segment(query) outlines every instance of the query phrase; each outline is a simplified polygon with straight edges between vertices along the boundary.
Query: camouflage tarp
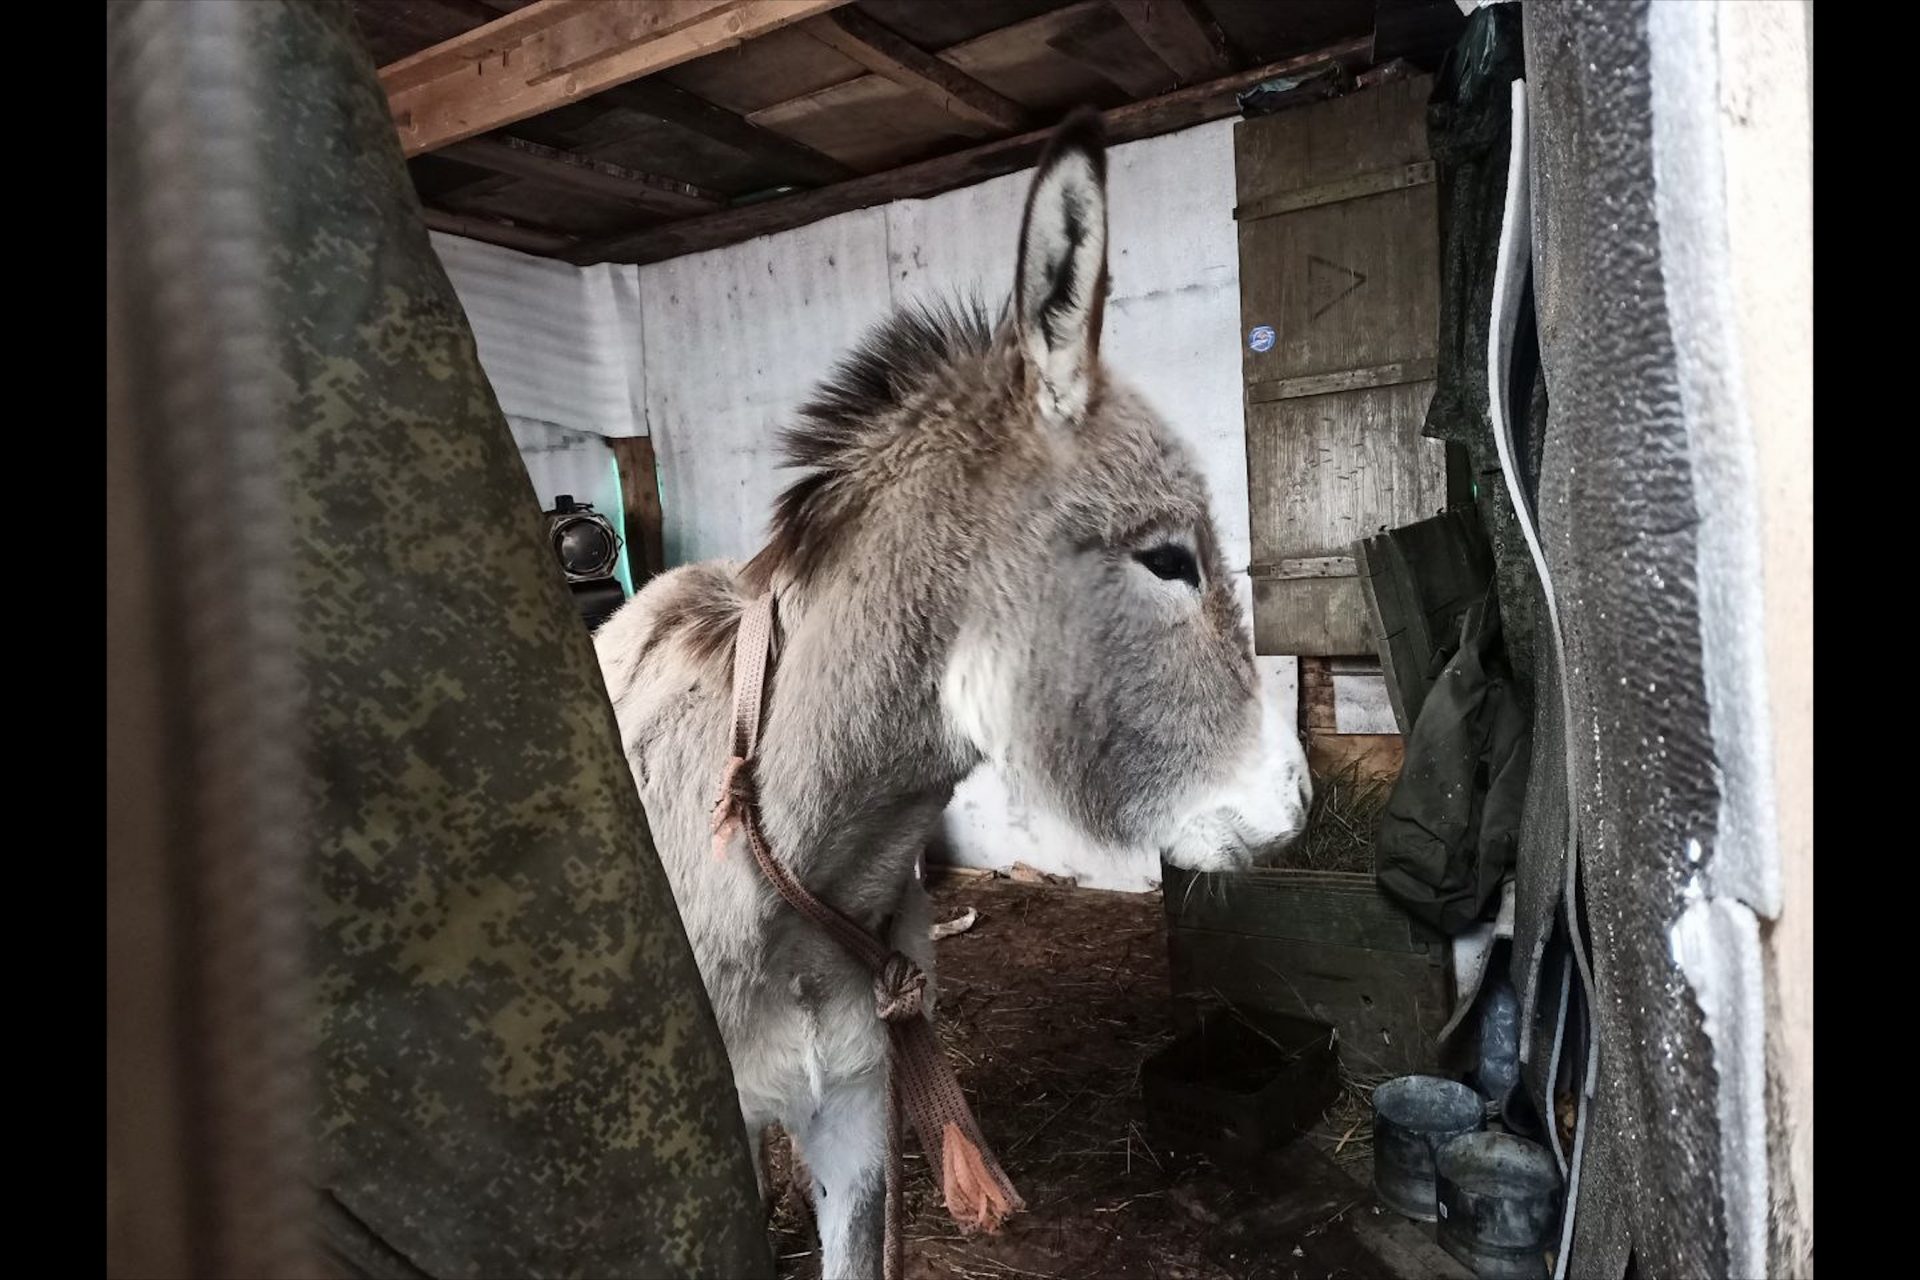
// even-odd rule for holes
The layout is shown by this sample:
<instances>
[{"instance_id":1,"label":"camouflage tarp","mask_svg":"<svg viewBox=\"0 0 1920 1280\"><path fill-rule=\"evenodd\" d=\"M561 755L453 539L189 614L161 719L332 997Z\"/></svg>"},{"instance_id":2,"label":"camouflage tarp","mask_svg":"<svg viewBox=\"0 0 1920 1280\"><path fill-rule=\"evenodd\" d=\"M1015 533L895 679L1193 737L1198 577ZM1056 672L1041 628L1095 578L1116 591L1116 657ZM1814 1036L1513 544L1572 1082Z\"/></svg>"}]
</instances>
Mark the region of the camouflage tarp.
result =
<instances>
[{"instance_id":1,"label":"camouflage tarp","mask_svg":"<svg viewBox=\"0 0 1920 1280\"><path fill-rule=\"evenodd\" d=\"M269 81L274 233L282 248L272 282L278 369L292 430L288 500L297 539L295 589L314 756L316 853L310 892L318 1065L315 1086L324 1236L336 1261L354 1271L441 1276L762 1276L771 1265L728 1064L646 824L587 637L544 540L538 507L455 296L426 236L382 91L342 3L251 4Z\"/></svg>"}]
</instances>

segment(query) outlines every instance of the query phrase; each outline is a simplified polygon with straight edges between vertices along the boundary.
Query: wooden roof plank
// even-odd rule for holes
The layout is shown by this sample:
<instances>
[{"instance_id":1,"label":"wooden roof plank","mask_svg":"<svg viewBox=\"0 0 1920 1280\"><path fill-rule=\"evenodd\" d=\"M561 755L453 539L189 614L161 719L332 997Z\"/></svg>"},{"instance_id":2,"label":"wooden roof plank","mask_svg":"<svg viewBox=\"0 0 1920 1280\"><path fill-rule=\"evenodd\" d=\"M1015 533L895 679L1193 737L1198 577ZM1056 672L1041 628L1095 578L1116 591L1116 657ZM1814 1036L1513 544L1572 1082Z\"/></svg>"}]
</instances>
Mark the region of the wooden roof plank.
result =
<instances>
[{"instance_id":1,"label":"wooden roof plank","mask_svg":"<svg viewBox=\"0 0 1920 1280\"><path fill-rule=\"evenodd\" d=\"M540 0L496 20L383 68L380 72L406 155L414 156L506 126L637 78L748 41L761 34L826 14L848 0Z\"/></svg>"},{"instance_id":2,"label":"wooden roof plank","mask_svg":"<svg viewBox=\"0 0 1920 1280\"><path fill-rule=\"evenodd\" d=\"M1110 9L1100 9L1044 43L1117 87L1131 99L1149 98L1173 90L1183 80Z\"/></svg>"},{"instance_id":3,"label":"wooden roof plank","mask_svg":"<svg viewBox=\"0 0 1920 1280\"><path fill-rule=\"evenodd\" d=\"M422 220L429 229L542 255L551 255L566 249L575 243L574 238L565 234L540 228L522 226L468 215L454 213L431 207L423 207Z\"/></svg>"},{"instance_id":4,"label":"wooden roof plank","mask_svg":"<svg viewBox=\"0 0 1920 1280\"><path fill-rule=\"evenodd\" d=\"M1080 0L942 50L941 58L1043 117L1084 104L1111 109L1136 96L1119 87L1105 69L1097 71L1086 65L1079 55L1054 44L1063 35L1071 46L1074 35L1092 27L1111 26L1136 44L1140 43L1101 0ZM1142 52L1151 62L1158 60L1142 47Z\"/></svg>"},{"instance_id":5,"label":"wooden roof plank","mask_svg":"<svg viewBox=\"0 0 1920 1280\"><path fill-rule=\"evenodd\" d=\"M871 174L1001 134L955 116L927 97L882 76L868 74L755 113L750 120L794 137L863 173Z\"/></svg>"},{"instance_id":6,"label":"wooden roof plank","mask_svg":"<svg viewBox=\"0 0 1920 1280\"><path fill-rule=\"evenodd\" d=\"M956 117L995 132L1021 132L1030 124L1024 109L955 66L915 46L857 10L849 8L823 16L807 25L806 32L874 73L933 100Z\"/></svg>"},{"instance_id":7,"label":"wooden roof plank","mask_svg":"<svg viewBox=\"0 0 1920 1280\"><path fill-rule=\"evenodd\" d=\"M900 199L921 198L1031 166L1051 136L1049 130L1037 130L815 191L617 234L586 239L562 255L574 263L658 261L796 227L831 216ZM1148 100L1118 107L1103 114L1109 142L1117 144L1179 130L1237 113L1236 93L1269 78L1297 75L1327 63L1361 66L1372 52L1370 35L1236 73Z\"/></svg>"},{"instance_id":8,"label":"wooden roof plank","mask_svg":"<svg viewBox=\"0 0 1920 1280\"><path fill-rule=\"evenodd\" d=\"M1232 71L1233 59L1223 32L1210 16L1198 10L1192 0L1109 0L1115 10L1133 31L1173 70L1183 84Z\"/></svg>"},{"instance_id":9,"label":"wooden roof plank","mask_svg":"<svg viewBox=\"0 0 1920 1280\"><path fill-rule=\"evenodd\" d=\"M642 79L620 85L599 95L599 100L674 124L741 152L768 166L779 177L820 186L857 176L854 169L802 143L749 120L662 79Z\"/></svg>"},{"instance_id":10,"label":"wooden roof plank","mask_svg":"<svg viewBox=\"0 0 1920 1280\"><path fill-rule=\"evenodd\" d=\"M469 139L441 149L447 158L508 176L618 199L673 213L703 212L725 207L726 197L692 184L639 171L609 162L514 137Z\"/></svg>"}]
</instances>

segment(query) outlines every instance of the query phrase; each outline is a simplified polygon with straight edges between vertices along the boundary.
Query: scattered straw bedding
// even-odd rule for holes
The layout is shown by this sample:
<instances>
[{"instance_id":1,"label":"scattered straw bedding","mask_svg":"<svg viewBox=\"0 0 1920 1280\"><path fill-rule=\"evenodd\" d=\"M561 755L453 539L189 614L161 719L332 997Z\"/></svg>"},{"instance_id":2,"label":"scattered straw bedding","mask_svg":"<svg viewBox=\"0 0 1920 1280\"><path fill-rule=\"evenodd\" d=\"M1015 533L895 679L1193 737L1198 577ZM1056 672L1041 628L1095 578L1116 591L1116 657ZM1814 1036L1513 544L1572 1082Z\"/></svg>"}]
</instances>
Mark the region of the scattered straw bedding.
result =
<instances>
[{"instance_id":1,"label":"scattered straw bedding","mask_svg":"<svg viewBox=\"0 0 1920 1280\"><path fill-rule=\"evenodd\" d=\"M949 920L973 908L979 917L970 930L939 942L940 1032L983 1129L1030 1207L996 1237L962 1237L943 1214L916 1146L908 1143L908 1280L1002 1280L1009 1277L1110 1277L1114 1280L1182 1280L1223 1277L1269 1280L1363 1273L1330 1263L1343 1248L1322 1232L1338 1214L1301 1225L1288 1242L1245 1239L1233 1223L1260 1196L1198 1158L1176 1158L1150 1141L1138 1086L1141 1063L1173 1038L1161 898L983 878L950 878L934 887L935 920ZM806 1199L786 1181L786 1143L771 1148L776 1196L771 1223L782 1280L818 1277L818 1258ZM1311 1140L1363 1186L1371 1153L1364 1081L1356 1080Z\"/></svg>"}]
</instances>

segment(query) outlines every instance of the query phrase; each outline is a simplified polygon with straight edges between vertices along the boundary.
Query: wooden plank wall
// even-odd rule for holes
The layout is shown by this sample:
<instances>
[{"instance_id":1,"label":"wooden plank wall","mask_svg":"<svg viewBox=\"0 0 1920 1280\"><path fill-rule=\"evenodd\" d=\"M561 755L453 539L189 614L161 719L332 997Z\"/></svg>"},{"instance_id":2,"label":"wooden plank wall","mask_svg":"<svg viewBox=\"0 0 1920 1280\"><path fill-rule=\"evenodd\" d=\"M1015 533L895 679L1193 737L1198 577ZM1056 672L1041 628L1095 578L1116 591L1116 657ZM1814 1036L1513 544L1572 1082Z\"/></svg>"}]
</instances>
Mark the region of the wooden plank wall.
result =
<instances>
[{"instance_id":1,"label":"wooden plank wall","mask_svg":"<svg viewBox=\"0 0 1920 1280\"><path fill-rule=\"evenodd\" d=\"M1255 587L1255 628L1258 651L1325 657L1374 653L1369 613L1352 556L1356 540L1437 513L1446 503L1445 449L1420 435L1432 389L1438 327L1438 234L1433 169L1427 153L1425 110L1431 79L1415 77L1236 127L1236 165L1243 322L1243 367ZM1270 328L1271 346L1252 337Z\"/></svg>"}]
</instances>

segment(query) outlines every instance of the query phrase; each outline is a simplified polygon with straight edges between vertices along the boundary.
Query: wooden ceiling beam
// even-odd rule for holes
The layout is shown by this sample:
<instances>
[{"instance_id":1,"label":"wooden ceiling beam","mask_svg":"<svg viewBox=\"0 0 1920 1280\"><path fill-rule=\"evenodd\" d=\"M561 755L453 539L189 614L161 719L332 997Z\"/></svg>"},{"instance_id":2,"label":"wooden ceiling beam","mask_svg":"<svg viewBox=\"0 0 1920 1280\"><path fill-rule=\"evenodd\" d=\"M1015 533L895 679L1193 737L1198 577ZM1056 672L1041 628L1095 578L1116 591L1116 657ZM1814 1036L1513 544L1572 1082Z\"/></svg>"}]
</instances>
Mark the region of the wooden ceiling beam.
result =
<instances>
[{"instance_id":1,"label":"wooden ceiling beam","mask_svg":"<svg viewBox=\"0 0 1920 1280\"><path fill-rule=\"evenodd\" d=\"M518 138L474 138L445 147L438 153L449 159L500 174L540 184L633 203L666 213L683 215L720 209L728 203L723 195L694 185Z\"/></svg>"},{"instance_id":2,"label":"wooden ceiling beam","mask_svg":"<svg viewBox=\"0 0 1920 1280\"><path fill-rule=\"evenodd\" d=\"M540 255L552 256L560 253L576 243L576 238L565 233L482 217L454 213L428 206L422 209L422 220L429 229Z\"/></svg>"},{"instance_id":3,"label":"wooden ceiling beam","mask_svg":"<svg viewBox=\"0 0 1920 1280\"><path fill-rule=\"evenodd\" d=\"M634 128L623 112L609 112L591 121L576 132L563 149L575 156L590 159L602 159L611 151L627 151ZM439 203L469 204L512 188L521 180L492 170L488 176L440 190L430 198ZM443 153L450 156L461 144L455 144Z\"/></svg>"},{"instance_id":4,"label":"wooden ceiling beam","mask_svg":"<svg viewBox=\"0 0 1920 1280\"><path fill-rule=\"evenodd\" d=\"M1115 10L1149 48L1165 62L1183 84L1229 73L1235 63L1226 39L1218 25L1191 0L1109 0Z\"/></svg>"},{"instance_id":5,"label":"wooden ceiling beam","mask_svg":"<svg viewBox=\"0 0 1920 1280\"><path fill-rule=\"evenodd\" d=\"M601 93L596 101L659 119L698 134L740 152L764 164L782 178L812 185L825 185L858 176L853 168L820 152L659 78L632 81Z\"/></svg>"},{"instance_id":6,"label":"wooden ceiling beam","mask_svg":"<svg viewBox=\"0 0 1920 1280\"><path fill-rule=\"evenodd\" d=\"M412 157L485 133L644 76L739 44L776 29L824 15L848 0L537 0L523 8L380 69L405 155Z\"/></svg>"},{"instance_id":7,"label":"wooden ceiling beam","mask_svg":"<svg viewBox=\"0 0 1920 1280\"><path fill-rule=\"evenodd\" d=\"M1035 162L1052 134L1044 129L990 142L940 157L809 192L688 219L583 240L561 256L578 264L612 261L646 263L701 251L800 226L845 212L902 199L921 198L1026 168ZM1110 110L1103 115L1109 142L1116 144L1171 132L1238 113L1237 93L1268 79L1299 76L1334 63L1352 70L1365 66L1371 55L1372 37L1366 36Z\"/></svg>"},{"instance_id":8,"label":"wooden ceiling beam","mask_svg":"<svg viewBox=\"0 0 1920 1280\"><path fill-rule=\"evenodd\" d=\"M840 9L806 25L808 34L876 74L932 100L958 119L997 133L1018 133L1031 125L1025 109L953 65L919 48L856 9Z\"/></svg>"},{"instance_id":9,"label":"wooden ceiling beam","mask_svg":"<svg viewBox=\"0 0 1920 1280\"><path fill-rule=\"evenodd\" d=\"M649 78L622 84L595 96L589 105L609 108L577 133L576 140L562 150L571 157L596 160L613 151L630 151L632 138L641 126L635 115L668 122L743 153L767 168L773 180L808 187L824 186L859 175L856 170L783 135L753 123L664 80ZM513 186L520 178L461 154L463 142L436 154L492 170L491 176L440 189L433 198L440 203L465 204L490 197ZM659 180L671 183L678 180L663 177Z\"/></svg>"}]
</instances>

